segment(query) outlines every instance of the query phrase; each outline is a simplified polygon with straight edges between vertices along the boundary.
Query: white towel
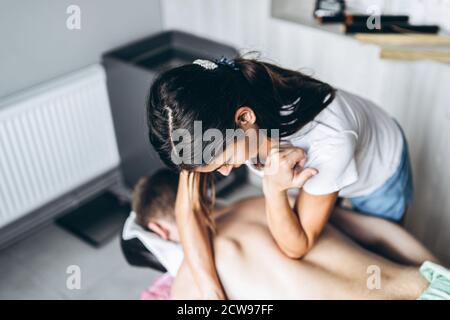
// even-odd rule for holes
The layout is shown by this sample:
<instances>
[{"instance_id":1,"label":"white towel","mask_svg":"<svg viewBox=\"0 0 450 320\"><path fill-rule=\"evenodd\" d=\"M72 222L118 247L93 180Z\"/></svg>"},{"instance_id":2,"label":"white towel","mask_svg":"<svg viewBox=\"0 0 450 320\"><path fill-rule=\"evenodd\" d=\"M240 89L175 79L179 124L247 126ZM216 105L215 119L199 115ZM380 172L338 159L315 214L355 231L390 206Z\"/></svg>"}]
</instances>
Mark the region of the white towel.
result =
<instances>
[{"instance_id":1,"label":"white towel","mask_svg":"<svg viewBox=\"0 0 450 320\"><path fill-rule=\"evenodd\" d=\"M156 234L146 230L136 223L135 219L136 217L136 213L132 211L127 219L123 230L122 237L125 240L129 240L135 238L139 239L148 250L155 256L171 275L175 277L182 262L183 258L183 251L181 245L171 241L167 241L163 239Z\"/></svg>"}]
</instances>

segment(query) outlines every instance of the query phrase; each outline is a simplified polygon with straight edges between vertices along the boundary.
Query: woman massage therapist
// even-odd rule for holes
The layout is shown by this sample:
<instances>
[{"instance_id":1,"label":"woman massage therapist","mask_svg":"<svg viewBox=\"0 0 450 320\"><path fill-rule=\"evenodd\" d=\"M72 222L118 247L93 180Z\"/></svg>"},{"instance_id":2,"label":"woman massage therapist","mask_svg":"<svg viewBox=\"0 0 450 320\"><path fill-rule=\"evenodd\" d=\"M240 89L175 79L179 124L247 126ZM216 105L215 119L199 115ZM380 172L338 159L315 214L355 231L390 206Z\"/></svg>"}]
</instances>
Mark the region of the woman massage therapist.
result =
<instances>
[{"instance_id":1,"label":"woman massage therapist","mask_svg":"<svg viewBox=\"0 0 450 320\"><path fill-rule=\"evenodd\" d=\"M407 146L401 128L388 114L371 102L342 90L337 90L329 85L297 71L285 69L270 63L240 57L233 60L197 60L193 63L168 70L157 77L150 88L148 103L149 139L165 164L181 172L176 202L176 218L185 255L196 283L204 298L219 299L225 298L216 269L210 240L214 229L210 213L212 203L210 194L211 176L209 172L218 171L225 176L244 163L263 178L263 190L266 200L266 212L269 228L281 251L290 258L300 258L310 250L326 223L338 197L350 199L353 209L362 213L396 221L401 220L412 197L412 181ZM287 189L299 190L294 209L288 204ZM206 139L202 133L209 129L221 133L224 139ZM245 134L228 140L227 129L239 130ZM249 143L249 138L255 131L259 133L256 144ZM197 128L200 122L201 128L200 135Z\"/></svg>"}]
</instances>

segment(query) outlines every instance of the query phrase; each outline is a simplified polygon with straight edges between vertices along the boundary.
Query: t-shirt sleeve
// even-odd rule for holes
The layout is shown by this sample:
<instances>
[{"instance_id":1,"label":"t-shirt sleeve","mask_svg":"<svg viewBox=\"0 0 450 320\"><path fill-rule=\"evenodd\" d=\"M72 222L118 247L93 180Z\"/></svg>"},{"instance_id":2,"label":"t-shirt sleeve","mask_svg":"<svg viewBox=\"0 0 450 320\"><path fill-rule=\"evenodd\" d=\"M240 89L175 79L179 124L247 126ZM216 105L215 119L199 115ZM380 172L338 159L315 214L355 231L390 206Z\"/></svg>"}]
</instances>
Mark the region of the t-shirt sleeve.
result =
<instances>
[{"instance_id":1,"label":"t-shirt sleeve","mask_svg":"<svg viewBox=\"0 0 450 320\"><path fill-rule=\"evenodd\" d=\"M315 168L319 173L307 181L303 187L306 192L315 195L322 195L332 193L340 190L354 183L358 180L358 173L354 156L357 138L356 134L351 131L344 131L337 134L312 143L307 153L307 159L305 167Z\"/></svg>"}]
</instances>

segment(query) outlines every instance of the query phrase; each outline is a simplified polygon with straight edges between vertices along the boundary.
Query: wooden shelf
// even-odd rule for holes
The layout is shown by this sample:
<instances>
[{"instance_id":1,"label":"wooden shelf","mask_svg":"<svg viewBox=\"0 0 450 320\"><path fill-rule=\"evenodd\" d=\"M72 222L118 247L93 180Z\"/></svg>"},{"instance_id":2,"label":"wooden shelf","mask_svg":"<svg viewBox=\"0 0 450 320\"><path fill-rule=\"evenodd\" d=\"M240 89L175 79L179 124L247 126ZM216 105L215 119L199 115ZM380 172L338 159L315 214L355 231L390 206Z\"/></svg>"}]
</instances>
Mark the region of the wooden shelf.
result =
<instances>
[{"instance_id":1,"label":"wooden shelf","mask_svg":"<svg viewBox=\"0 0 450 320\"><path fill-rule=\"evenodd\" d=\"M311 0L291 1L285 0L283 1L272 1L272 17L279 19L296 23L300 25L336 35L348 39L352 39L364 43L372 44L380 47L380 58L384 59L407 60L419 60L423 59L434 60L440 62L450 63L450 35L412 34L362 34L348 35L343 32L342 28L342 24L320 24L312 15L314 8L315 1Z\"/></svg>"}]
</instances>

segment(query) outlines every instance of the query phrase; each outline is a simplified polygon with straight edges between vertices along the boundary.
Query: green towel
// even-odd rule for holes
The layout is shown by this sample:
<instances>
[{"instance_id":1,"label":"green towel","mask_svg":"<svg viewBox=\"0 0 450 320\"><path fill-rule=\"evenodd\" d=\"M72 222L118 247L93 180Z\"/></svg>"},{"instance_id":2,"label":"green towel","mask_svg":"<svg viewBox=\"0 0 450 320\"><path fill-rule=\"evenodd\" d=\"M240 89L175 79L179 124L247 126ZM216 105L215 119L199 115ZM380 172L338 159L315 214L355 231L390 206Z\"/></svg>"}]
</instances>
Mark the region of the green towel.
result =
<instances>
[{"instance_id":1,"label":"green towel","mask_svg":"<svg viewBox=\"0 0 450 320\"><path fill-rule=\"evenodd\" d=\"M417 300L450 300L450 270L429 261L425 261L420 268L420 272L422 275L430 284L429 286Z\"/></svg>"}]
</instances>

